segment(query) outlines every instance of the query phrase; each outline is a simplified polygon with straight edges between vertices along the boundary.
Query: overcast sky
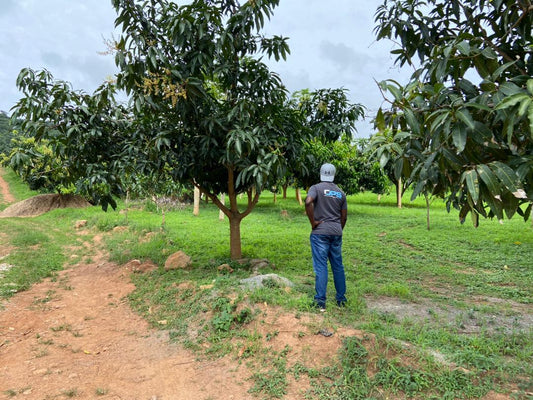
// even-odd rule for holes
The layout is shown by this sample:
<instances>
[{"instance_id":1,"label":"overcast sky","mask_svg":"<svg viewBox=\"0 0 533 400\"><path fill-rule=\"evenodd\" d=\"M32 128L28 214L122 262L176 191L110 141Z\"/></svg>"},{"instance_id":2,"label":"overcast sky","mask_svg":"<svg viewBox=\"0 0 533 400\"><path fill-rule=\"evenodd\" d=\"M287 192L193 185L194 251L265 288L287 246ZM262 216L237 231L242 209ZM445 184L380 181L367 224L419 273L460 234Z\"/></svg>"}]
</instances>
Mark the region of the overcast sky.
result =
<instances>
[{"instance_id":1,"label":"overcast sky","mask_svg":"<svg viewBox=\"0 0 533 400\"><path fill-rule=\"evenodd\" d=\"M289 37L291 53L286 62L270 63L272 69L279 73L284 83L291 92L302 89L336 88L343 87L349 90L350 99L367 107L369 117L366 122L358 124L358 137L366 137L371 133L369 121L383 102L375 81L393 78L405 83L409 71L399 71L393 65L390 42L376 42L373 32L375 12L382 0L355 1L351 0L281 0L265 30L267 34ZM107 78L112 77L117 72L112 56L100 54L106 51L105 40L119 35L114 28L115 13L110 0L0 0L0 110L8 112L21 96L15 85L16 77L22 68L27 67L38 70L47 68L55 78L71 82L74 88L91 93Z\"/></svg>"}]
</instances>

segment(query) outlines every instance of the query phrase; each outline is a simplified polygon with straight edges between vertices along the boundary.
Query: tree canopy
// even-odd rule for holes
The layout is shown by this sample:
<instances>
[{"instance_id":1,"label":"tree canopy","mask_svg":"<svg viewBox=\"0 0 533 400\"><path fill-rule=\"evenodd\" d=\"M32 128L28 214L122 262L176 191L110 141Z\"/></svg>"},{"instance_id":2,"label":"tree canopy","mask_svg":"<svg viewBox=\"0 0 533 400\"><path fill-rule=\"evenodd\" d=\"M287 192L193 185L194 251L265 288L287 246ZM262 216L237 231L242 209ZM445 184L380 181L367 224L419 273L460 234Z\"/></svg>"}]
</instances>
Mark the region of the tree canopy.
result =
<instances>
[{"instance_id":1,"label":"tree canopy","mask_svg":"<svg viewBox=\"0 0 533 400\"><path fill-rule=\"evenodd\" d=\"M283 60L289 53L287 39L280 36L266 37L260 32L280 0L256 0L242 3L237 0L196 0L181 6L170 0L144 1L112 0L117 13L116 24L123 31L114 44L115 61L120 70L114 84L106 83L91 96L75 91L65 82L55 81L47 71L36 72L25 68L16 82L25 95L14 108L14 116L21 119L23 129L38 140L46 140L65 165L64 181L91 195L104 205L113 204L112 195L124 191L127 180L122 177L138 174L154 179L170 177L177 182L194 184L210 197L230 220L231 258L241 258L240 223L253 209L267 183L284 175L302 156L303 145L316 136L335 141L342 135L351 135L355 120L362 115L362 107L348 102L342 91L320 91L310 97L316 101L304 109L291 102L279 77L262 60L264 56ZM128 107L117 104L114 99L115 87L128 93L130 102ZM217 197L219 193L228 193L229 206L222 204ZM236 196L245 193L248 200L244 206L239 206Z\"/></svg>"},{"instance_id":2,"label":"tree canopy","mask_svg":"<svg viewBox=\"0 0 533 400\"><path fill-rule=\"evenodd\" d=\"M4 111L0 111L0 154L4 153L8 155L12 147L11 139L13 138L12 127L11 129L10 119Z\"/></svg>"},{"instance_id":3,"label":"tree canopy","mask_svg":"<svg viewBox=\"0 0 533 400\"><path fill-rule=\"evenodd\" d=\"M375 139L382 165L393 163L396 176L411 180L414 186L413 197L423 194L446 198L448 209L452 206L459 209L462 222L470 212L477 226L479 215L486 217L511 218L517 213L527 220L530 216L533 199L533 65L532 35L533 9L530 0L424 0L390 1L386 0L378 9L375 15L377 38L393 40L399 47L391 52L396 56L396 64L413 66L415 70L408 84L403 85L391 80L381 82L380 86L390 106L379 111L374 122L379 131ZM379 136L390 136L393 140L382 140Z\"/></svg>"}]
</instances>

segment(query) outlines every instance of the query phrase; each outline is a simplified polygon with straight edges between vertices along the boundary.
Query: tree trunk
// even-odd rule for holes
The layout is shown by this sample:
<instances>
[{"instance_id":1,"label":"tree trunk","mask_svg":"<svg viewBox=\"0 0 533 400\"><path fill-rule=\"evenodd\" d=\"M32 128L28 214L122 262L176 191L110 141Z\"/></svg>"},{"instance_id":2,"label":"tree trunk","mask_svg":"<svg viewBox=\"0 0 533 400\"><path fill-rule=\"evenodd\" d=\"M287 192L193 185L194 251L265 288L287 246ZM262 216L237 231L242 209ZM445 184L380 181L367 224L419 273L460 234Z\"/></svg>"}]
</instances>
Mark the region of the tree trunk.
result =
<instances>
[{"instance_id":1,"label":"tree trunk","mask_svg":"<svg viewBox=\"0 0 533 400\"><path fill-rule=\"evenodd\" d=\"M429 198L427 194L425 192L424 195L426 203L426 208L427 216L426 214L427 224L427 229L429 232L430 228L430 207Z\"/></svg>"},{"instance_id":2,"label":"tree trunk","mask_svg":"<svg viewBox=\"0 0 533 400\"><path fill-rule=\"evenodd\" d=\"M278 203L277 202L277 189L274 193L273 200L274 204Z\"/></svg>"},{"instance_id":3,"label":"tree trunk","mask_svg":"<svg viewBox=\"0 0 533 400\"><path fill-rule=\"evenodd\" d=\"M254 189L256 188L251 188L246 192L248 199L246 209L242 212L239 211L237 201L238 194L234 185L234 170L232 166L228 166L228 189L226 196L229 201L229 207L222 202L215 194L203 189L195 184L195 186L202 190L217 207L228 217L230 225L230 251L231 259L240 259L242 256L240 226L241 221L255 208L261 194Z\"/></svg>"},{"instance_id":4,"label":"tree trunk","mask_svg":"<svg viewBox=\"0 0 533 400\"><path fill-rule=\"evenodd\" d=\"M222 205L225 205L225 195L226 194L222 193L220 195L220 201ZM224 217L225 215L221 208L219 211L219 220L224 220Z\"/></svg>"},{"instance_id":5,"label":"tree trunk","mask_svg":"<svg viewBox=\"0 0 533 400\"><path fill-rule=\"evenodd\" d=\"M193 214L194 216L198 216L199 214L200 194L200 190L199 188L195 186L194 189L194 203Z\"/></svg>"},{"instance_id":6,"label":"tree trunk","mask_svg":"<svg viewBox=\"0 0 533 400\"><path fill-rule=\"evenodd\" d=\"M282 184L283 198L284 199L288 198L287 197L287 192L288 186L289 185L285 184L283 186Z\"/></svg>"},{"instance_id":7,"label":"tree trunk","mask_svg":"<svg viewBox=\"0 0 533 400\"><path fill-rule=\"evenodd\" d=\"M303 204L301 195L300 190L297 186L296 191L296 198L300 206L304 205Z\"/></svg>"},{"instance_id":8,"label":"tree trunk","mask_svg":"<svg viewBox=\"0 0 533 400\"><path fill-rule=\"evenodd\" d=\"M125 209L125 215L126 225L128 225L128 217L130 198L130 189L128 188L126 192Z\"/></svg>"},{"instance_id":9,"label":"tree trunk","mask_svg":"<svg viewBox=\"0 0 533 400\"><path fill-rule=\"evenodd\" d=\"M240 226L242 219L239 215L233 215L233 214L229 217L230 227L230 256L232 260L234 260L242 258L242 252L241 239Z\"/></svg>"},{"instance_id":10,"label":"tree trunk","mask_svg":"<svg viewBox=\"0 0 533 400\"><path fill-rule=\"evenodd\" d=\"M402 197L403 193L402 186L402 180L400 177L395 184L396 184L397 203L397 207L401 209L402 207Z\"/></svg>"}]
</instances>

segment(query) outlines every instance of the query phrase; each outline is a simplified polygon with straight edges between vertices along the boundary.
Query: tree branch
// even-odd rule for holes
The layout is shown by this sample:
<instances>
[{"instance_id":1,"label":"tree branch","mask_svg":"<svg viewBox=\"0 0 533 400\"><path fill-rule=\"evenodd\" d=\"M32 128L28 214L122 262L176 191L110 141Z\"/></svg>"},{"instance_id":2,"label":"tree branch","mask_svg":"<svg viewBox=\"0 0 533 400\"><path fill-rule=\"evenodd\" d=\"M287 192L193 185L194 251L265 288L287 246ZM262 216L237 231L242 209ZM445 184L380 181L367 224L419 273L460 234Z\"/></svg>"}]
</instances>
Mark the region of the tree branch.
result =
<instances>
[{"instance_id":1,"label":"tree branch","mask_svg":"<svg viewBox=\"0 0 533 400\"><path fill-rule=\"evenodd\" d=\"M247 192L248 200L248 205L246 210L241 214L243 218L250 214L257 203L259 199L261 193L256 190L254 192L253 188L249 188Z\"/></svg>"}]
</instances>

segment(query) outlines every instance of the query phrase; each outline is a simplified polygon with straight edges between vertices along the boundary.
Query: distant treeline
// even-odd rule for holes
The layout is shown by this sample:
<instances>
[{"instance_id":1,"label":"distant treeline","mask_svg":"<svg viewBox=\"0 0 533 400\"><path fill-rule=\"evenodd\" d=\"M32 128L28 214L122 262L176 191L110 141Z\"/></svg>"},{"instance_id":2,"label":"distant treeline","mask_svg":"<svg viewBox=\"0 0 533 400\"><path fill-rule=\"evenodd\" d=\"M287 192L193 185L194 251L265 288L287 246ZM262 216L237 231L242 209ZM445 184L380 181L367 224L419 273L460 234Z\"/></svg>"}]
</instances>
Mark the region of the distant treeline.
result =
<instances>
[{"instance_id":1,"label":"distant treeline","mask_svg":"<svg viewBox=\"0 0 533 400\"><path fill-rule=\"evenodd\" d=\"M12 143L11 139L13 138L12 127L11 129L10 119L5 111L0 111L0 154L4 153L5 154L9 154L12 148Z\"/></svg>"}]
</instances>

